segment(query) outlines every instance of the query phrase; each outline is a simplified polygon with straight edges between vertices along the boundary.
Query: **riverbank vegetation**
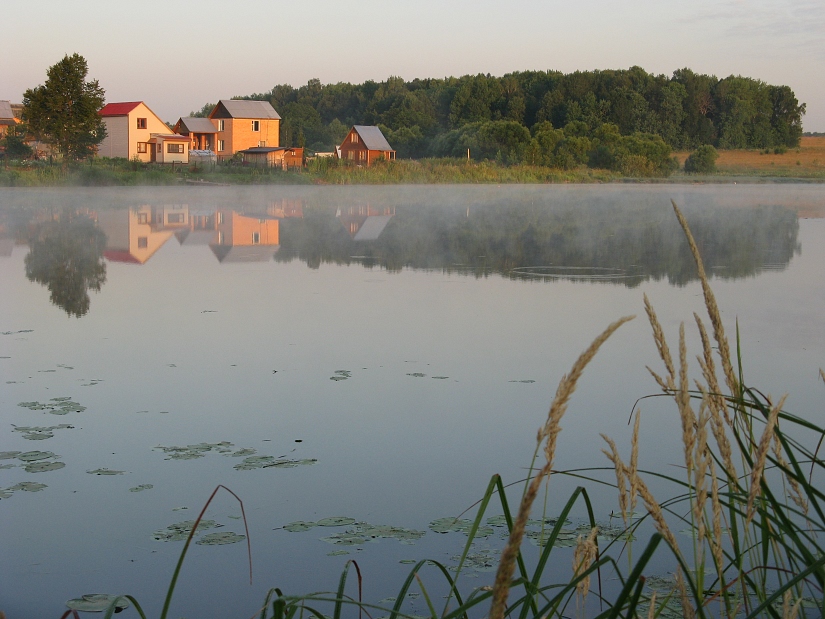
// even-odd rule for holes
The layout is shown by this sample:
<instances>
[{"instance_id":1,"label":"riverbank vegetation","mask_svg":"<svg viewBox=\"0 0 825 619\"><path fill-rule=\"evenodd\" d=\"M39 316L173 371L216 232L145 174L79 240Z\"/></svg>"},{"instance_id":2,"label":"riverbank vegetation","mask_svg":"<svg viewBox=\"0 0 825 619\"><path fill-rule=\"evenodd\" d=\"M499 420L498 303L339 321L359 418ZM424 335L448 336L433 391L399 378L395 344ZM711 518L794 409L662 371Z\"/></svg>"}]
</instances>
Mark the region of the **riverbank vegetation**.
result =
<instances>
[{"instance_id":1,"label":"riverbank vegetation","mask_svg":"<svg viewBox=\"0 0 825 619\"><path fill-rule=\"evenodd\" d=\"M347 561L336 590L293 597L273 588L260 607L259 618L340 617L363 611L369 616L411 619L402 609L410 593L424 597L430 619L588 617L778 618L821 617L825 610L825 549L820 538L825 531L825 497L822 486L825 464L820 455L825 429L784 409L786 396L773 397L748 384L737 331L734 346L730 340L695 241L680 210L673 208L685 233L704 296L706 316L693 315L701 348L695 362L699 374L691 380L684 323L679 328L677 347L672 348L652 304L645 297L645 307L659 361L659 369L648 368L661 393L672 406L672 433L681 439L681 450L672 455L681 463L673 469L643 470L646 425L638 406L633 407L626 448L620 448L613 437L602 437L607 466L565 472L556 453L567 407L585 368L615 331L633 317L620 318L599 335L561 379L546 419L539 429L527 480L509 489L521 488L516 507L511 510L506 486L498 476L493 476L467 528L468 540L455 568L425 559L414 565L391 603L365 603L361 595L362 572L356 560ZM500 510L509 533L493 583L472 587L464 575L476 543L482 540L487 511ZM597 523L589 495L610 485L616 494L618 526ZM545 510L561 508L557 514L541 514L537 553L524 552L522 545L535 503L546 492ZM566 501L552 494L559 475L573 476L583 483ZM572 547L561 541L570 535L568 517L576 507L587 516ZM199 521L194 522L169 587L161 618L165 619L185 554ZM110 597L107 618L128 597ZM347 583L353 567L358 577L358 585ZM128 598L145 617L133 597Z\"/></svg>"},{"instance_id":2,"label":"riverbank vegetation","mask_svg":"<svg viewBox=\"0 0 825 619\"><path fill-rule=\"evenodd\" d=\"M57 186L175 185L180 184L358 184L541 183L592 183L629 181L656 182L723 182L786 179L825 180L825 137L802 137L799 147L789 149L719 150L714 172L688 173L683 170L690 151L670 153L657 159L635 154L623 145L636 143L637 138L624 138L611 149L600 144L587 155L587 160L567 169L555 166L547 159L535 164L510 164L495 160L476 161L453 157L381 162L368 168L328 159L315 159L304 170L292 171L246 167L235 163L210 167L148 164L133 161L100 159L64 165L41 160L7 159L0 165L0 186L40 187ZM618 162L623 169L606 169L598 164L601 158ZM537 134L542 138L553 139L549 132ZM651 141L653 151L661 147L658 141Z\"/></svg>"}]
</instances>

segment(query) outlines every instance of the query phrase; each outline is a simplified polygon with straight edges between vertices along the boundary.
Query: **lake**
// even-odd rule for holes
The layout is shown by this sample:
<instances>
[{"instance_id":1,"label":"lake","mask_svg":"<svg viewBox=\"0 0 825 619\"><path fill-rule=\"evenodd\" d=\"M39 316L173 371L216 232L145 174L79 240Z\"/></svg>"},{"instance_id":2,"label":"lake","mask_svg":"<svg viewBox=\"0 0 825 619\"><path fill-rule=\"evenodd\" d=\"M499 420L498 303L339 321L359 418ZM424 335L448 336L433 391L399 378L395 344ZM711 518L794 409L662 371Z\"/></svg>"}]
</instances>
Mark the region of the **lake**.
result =
<instances>
[{"instance_id":1,"label":"lake","mask_svg":"<svg viewBox=\"0 0 825 619\"><path fill-rule=\"evenodd\" d=\"M690 359L700 352L692 312L705 316L697 274L669 201L682 206L700 247L731 338L739 327L746 381L775 396L790 393L785 409L822 423L822 385L817 373L825 364L825 191L815 184L702 185L138 188L55 190L0 189L0 403L2 414L0 465L0 608L10 617L60 617L68 599L89 593L128 593L137 597L150 616L158 616L187 528L219 483L243 499L255 570L249 586L246 533L238 501L219 491L186 559L170 616L253 616L271 586L292 594L334 589L347 559L356 559L364 577L364 598L376 603L397 591L415 559L431 558L453 566L466 538L459 530L440 534L437 520L460 515L480 498L494 472L508 483L523 479L558 381L592 339L619 316L638 315L608 341L585 373L562 424L557 460L559 470L605 466L600 431L628 449L628 419L638 398L658 391L645 366L661 368L644 314L643 295L648 295L674 347L680 322L686 322ZM643 400L641 468L677 466L681 457L678 417L662 400ZM489 583L502 528L478 542L467 588ZM554 475L546 509L556 514L580 479ZM617 502L613 492L592 490L597 517L607 521ZM410 597L404 609L415 615L427 612L422 598Z\"/></svg>"}]
</instances>

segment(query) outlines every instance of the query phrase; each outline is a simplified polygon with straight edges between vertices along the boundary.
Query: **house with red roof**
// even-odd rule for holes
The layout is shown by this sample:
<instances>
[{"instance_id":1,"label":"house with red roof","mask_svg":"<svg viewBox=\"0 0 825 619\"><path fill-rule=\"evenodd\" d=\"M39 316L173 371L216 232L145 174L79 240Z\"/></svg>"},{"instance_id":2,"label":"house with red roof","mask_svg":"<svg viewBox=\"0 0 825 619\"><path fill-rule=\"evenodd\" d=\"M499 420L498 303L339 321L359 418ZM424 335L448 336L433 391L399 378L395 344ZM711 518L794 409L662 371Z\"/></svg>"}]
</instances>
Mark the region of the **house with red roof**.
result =
<instances>
[{"instance_id":1,"label":"house with red roof","mask_svg":"<svg viewBox=\"0 0 825 619\"><path fill-rule=\"evenodd\" d=\"M359 165L369 166L377 160L396 160L396 151L392 149L382 132L377 126L369 126L355 125L351 129L340 146L336 151L336 155L340 159L354 162Z\"/></svg>"},{"instance_id":2,"label":"house with red roof","mask_svg":"<svg viewBox=\"0 0 825 619\"><path fill-rule=\"evenodd\" d=\"M143 102L118 102L105 105L99 112L106 126L107 136L98 147L98 157L137 159L144 162L173 163L188 163L190 140L187 136L175 135L166 124Z\"/></svg>"}]
</instances>

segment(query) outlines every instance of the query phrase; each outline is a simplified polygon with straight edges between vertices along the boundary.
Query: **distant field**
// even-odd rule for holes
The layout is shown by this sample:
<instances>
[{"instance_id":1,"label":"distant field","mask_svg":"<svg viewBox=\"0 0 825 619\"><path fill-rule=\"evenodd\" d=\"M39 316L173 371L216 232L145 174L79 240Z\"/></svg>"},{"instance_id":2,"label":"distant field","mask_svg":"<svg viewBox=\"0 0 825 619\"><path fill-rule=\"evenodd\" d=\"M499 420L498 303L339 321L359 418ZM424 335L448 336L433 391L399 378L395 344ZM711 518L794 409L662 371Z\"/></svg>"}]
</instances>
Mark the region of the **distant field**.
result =
<instances>
[{"instance_id":1,"label":"distant field","mask_svg":"<svg viewBox=\"0 0 825 619\"><path fill-rule=\"evenodd\" d=\"M781 154L769 153L764 154L759 150L719 150L720 156L716 163L718 172L723 174L749 176L747 175L794 177L820 177L825 176L825 137L803 137L799 148L792 148ZM676 155L682 166L689 153L679 151Z\"/></svg>"}]
</instances>

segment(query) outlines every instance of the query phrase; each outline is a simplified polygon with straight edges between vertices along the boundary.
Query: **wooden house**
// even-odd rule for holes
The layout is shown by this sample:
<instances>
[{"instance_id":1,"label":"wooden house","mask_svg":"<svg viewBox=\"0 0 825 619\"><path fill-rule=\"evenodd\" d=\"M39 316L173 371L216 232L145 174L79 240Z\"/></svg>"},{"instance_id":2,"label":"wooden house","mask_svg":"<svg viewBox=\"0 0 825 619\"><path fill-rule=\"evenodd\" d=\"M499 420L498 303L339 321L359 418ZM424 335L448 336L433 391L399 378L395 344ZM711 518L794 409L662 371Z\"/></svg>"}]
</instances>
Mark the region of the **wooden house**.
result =
<instances>
[{"instance_id":1,"label":"wooden house","mask_svg":"<svg viewBox=\"0 0 825 619\"><path fill-rule=\"evenodd\" d=\"M218 132L216 124L207 118L189 117L181 117L174 126L173 133L190 137L190 150L206 150L217 152L217 148L216 137Z\"/></svg>"},{"instance_id":2,"label":"wooden house","mask_svg":"<svg viewBox=\"0 0 825 619\"><path fill-rule=\"evenodd\" d=\"M336 216L346 230L355 241L366 241L377 240L390 220L396 214L393 206L376 208L368 204L338 207Z\"/></svg>"},{"instance_id":3,"label":"wooden house","mask_svg":"<svg viewBox=\"0 0 825 619\"><path fill-rule=\"evenodd\" d=\"M303 167L304 163L304 148L272 147L253 147L240 151L243 158L243 164L252 166L273 168L290 169L299 169Z\"/></svg>"},{"instance_id":4,"label":"wooden house","mask_svg":"<svg viewBox=\"0 0 825 619\"><path fill-rule=\"evenodd\" d=\"M280 143L280 125L281 119L270 103L262 101L240 100L220 100L208 117L217 129L216 141L216 151L219 159L228 159L240 151L255 147L278 147Z\"/></svg>"},{"instance_id":5,"label":"wooden house","mask_svg":"<svg viewBox=\"0 0 825 619\"><path fill-rule=\"evenodd\" d=\"M359 164L369 166L377 160L395 160L395 153L379 128L375 126L364 126L356 125L351 128L338 150L338 158Z\"/></svg>"},{"instance_id":6,"label":"wooden house","mask_svg":"<svg viewBox=\"0 0 825 619\"><path fill-rule=\"evenodd\" d=\"M153 135L169 135L170 129L164 122L142 102L120 102L106 104L99 112L106 126L107 135L98 147L98 157L137 159L144 162L158 161L157 140L151 142ZM174 157L167 158L163 152L160 161L179 161L179 147L175 141L174 152L168 153ZM171 138L168 145L172 147L173 143ZM184 150L188 154L188 144Z\"/></svg>"}]
</instances>

